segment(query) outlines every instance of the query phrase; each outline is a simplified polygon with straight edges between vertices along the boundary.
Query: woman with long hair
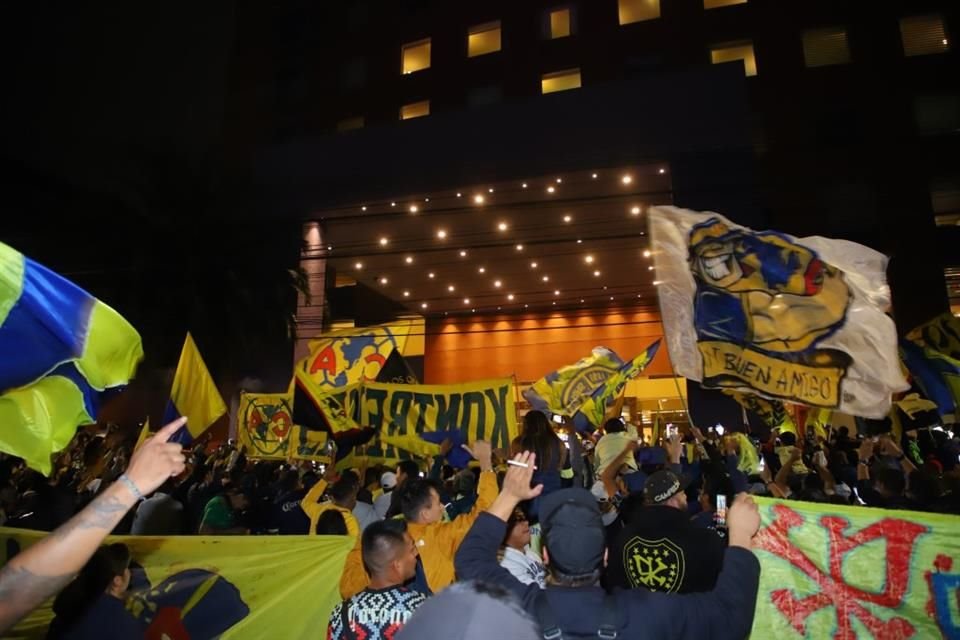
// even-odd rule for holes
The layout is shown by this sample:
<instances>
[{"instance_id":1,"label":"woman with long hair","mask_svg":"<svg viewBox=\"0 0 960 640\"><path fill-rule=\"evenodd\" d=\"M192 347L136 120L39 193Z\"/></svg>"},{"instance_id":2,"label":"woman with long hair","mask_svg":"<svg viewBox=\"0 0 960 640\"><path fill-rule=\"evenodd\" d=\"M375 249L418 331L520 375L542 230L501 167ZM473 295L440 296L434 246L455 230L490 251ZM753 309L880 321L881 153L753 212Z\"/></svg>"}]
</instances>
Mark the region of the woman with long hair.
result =
<instances>
[{"instance_id":1,"label":"woman with long hair","mask_svg":"<svg viewBox=\"0 0 960 640\"><path fill-rule=\"evenodd\" d=\"M144 628L123 606L131 576L129 565L132 557L127 545L116 543L99 548L76 577L55 599L53 609L56 616L48 632L48 640L78 640L90 638L110 639L131 638L143 638Z\"/></svg>"},{"instance_id":2,"label":"woman with long hair","mask_svg":"<svg viewBox=\"0 0 960 640\"><path fill-rule=\"evenodd\" d=\"M524 451L535 452L537 469L533 475L532 484L543 484L543 489L539 497L534 499L526 508L529 517L533 520L538 519L538 507L540 499L547 494L562 488L562 472L570 466L568 451L552 427L546 415L540 411L530 411L524 416L521 435L512 442L511 455Z\"/></svg>"}]
</instances>

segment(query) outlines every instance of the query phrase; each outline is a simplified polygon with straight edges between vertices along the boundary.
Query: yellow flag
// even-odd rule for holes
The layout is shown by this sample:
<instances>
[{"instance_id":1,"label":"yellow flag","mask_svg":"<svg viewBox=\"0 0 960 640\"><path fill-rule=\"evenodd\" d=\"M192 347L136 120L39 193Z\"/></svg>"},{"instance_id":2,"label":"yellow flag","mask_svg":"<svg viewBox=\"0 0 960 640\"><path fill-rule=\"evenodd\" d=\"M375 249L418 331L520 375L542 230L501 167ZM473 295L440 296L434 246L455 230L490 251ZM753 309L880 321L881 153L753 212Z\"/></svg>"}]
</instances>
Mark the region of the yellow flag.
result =
<instances>
[{"instance_id":1,"label":"yellow flag","mask_svg":"<svg viewBox=\"0 0 960 640\"><path fill-rule=\"evenodd\" d=\"M140 448L147 438L151 436L149 424L149 418L147 418L143 425L139 435L134 450L135 453Z\"/></svg>"}]
</instances>

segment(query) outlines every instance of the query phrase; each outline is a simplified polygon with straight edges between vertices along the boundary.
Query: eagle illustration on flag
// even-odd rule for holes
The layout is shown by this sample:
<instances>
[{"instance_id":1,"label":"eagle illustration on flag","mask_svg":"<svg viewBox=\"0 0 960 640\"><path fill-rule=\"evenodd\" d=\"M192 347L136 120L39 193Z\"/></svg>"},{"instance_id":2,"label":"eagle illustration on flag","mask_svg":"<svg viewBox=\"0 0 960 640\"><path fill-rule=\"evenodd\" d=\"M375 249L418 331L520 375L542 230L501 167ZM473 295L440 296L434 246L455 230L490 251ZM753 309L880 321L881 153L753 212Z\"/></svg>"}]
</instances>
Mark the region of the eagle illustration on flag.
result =
<instances>
[{"instance_id":1,"label":"eagle illustration on flag","mask_svg":"<svg viewBox=\"0 0 960 640\"><path fill-rule=\"evenodd\" d=\"M719 214L694 212L670 207L652 208L650 220L662 311L670 351L676 372L709 388L732 389L776 399L878 419L889 411L892 393L908 388L898 363L895 323L885 314L891 300L885 276L887 258L872 249L847 241L814 237L798 239L775 231L758 232L735 224Z\"/></svg>"}]
</instances>

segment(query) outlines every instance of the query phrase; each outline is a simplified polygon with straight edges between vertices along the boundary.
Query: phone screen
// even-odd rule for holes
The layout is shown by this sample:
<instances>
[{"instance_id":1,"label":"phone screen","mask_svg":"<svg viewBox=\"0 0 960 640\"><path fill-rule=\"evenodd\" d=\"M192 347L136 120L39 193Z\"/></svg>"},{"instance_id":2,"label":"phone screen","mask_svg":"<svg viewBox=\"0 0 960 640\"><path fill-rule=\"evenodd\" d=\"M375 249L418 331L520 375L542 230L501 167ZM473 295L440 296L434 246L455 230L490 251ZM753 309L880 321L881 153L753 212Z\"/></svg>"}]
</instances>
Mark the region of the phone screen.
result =
<instances>
[{"instance_id":1,"label":"phone screen","mask_svg":"<svg viewBox=\"0 0 960 640\"><path fill-rule=\"evenodd\" d=\"M552 419L554 420L552 421L558 424L562 424L563 422L563 417L559 415L554 415Z\"/></svg>"},{"instance_id":2,"label":"phone screen","mask_svg":"<svg viewBox=\"0 0 960 640\"><path fill-rule=\"evenodd\" d=\"M727 500L725 495L717 495L716 500L715 522L718 527L726 527Z\"/></svg>"}]
</instances>

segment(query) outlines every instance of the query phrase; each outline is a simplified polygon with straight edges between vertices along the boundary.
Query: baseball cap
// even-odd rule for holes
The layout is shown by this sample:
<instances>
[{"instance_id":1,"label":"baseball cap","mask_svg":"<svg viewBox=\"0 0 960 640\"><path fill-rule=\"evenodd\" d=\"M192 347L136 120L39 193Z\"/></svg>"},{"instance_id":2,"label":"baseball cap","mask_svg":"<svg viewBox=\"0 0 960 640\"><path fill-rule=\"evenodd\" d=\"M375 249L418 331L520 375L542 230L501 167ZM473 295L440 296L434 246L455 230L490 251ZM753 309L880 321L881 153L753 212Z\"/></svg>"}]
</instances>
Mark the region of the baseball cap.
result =
<instances>
[{"instance_id":1,"label":"baseball cap","mask_svg":"<svg viewBox=\"0 0 960 640\"><path fill-rule=\"evenodd\" d=\"M653 474L647 479L643 489L645 501L649 504L657 505L662 504L686 488L690 483L690 478L683 476L679 476L671 471L667 470L662 470Z\"/></svg>"},{"instance_id":2,"label":"baseball cap","mask_svg":"<svg viewBox=\"0 0 960 640\"><path fill-rule=\"evenodd\" d=\"M380 484L383 489L391 489L395 487L397 483L397 475L393 472L387 471L382 474L380 480Z\"/></svg>"},{"instance_id":3,"label":"baseball cap","mask_svg":"<svg viewBox=\"0 0 960 640\"><path fill-rule=\"evenodd\" d=\"M551 565L567 575L577 576L591 573L601 565L604 551L605 531L596 497L591 492L581 488L569 488L553 492L541 498L539 516L545 545L548 550Z\"/></svg>"}]
</instances>

